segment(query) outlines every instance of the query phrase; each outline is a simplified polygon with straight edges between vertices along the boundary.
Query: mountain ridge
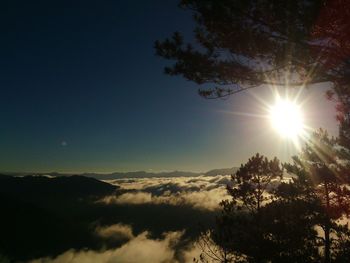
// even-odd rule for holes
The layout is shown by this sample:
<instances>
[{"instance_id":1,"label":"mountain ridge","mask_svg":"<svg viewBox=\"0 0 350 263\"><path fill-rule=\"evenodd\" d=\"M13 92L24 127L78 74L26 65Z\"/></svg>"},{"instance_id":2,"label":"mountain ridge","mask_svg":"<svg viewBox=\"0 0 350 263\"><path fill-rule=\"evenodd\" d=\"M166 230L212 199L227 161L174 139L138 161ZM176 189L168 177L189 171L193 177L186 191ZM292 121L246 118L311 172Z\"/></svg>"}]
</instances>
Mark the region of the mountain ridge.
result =
<instances>
[{"instance_id":1,"label":"mountain ridge","mask_svg":"<svg viewBox=\"0 0 350 263\"><path fill-rule=\"evenodd\" d=\"M164 178L171 177L186 177L207 176L230 175L236 172L238 168L236 166L231 168L225 168L213 169L206 172L197 172L181 171L177 170L164 172L153 172L141 171L123 172L101 173L67 173L49 172L51 173L6 173L7 175L18 176L25 176L29 175L34 176L59 177L64 176L72 176L76 175L88 177L93 178L100 180L113 180L117 179L138 178L147 178L166 177Z\"/></svg>"}]
</instances>

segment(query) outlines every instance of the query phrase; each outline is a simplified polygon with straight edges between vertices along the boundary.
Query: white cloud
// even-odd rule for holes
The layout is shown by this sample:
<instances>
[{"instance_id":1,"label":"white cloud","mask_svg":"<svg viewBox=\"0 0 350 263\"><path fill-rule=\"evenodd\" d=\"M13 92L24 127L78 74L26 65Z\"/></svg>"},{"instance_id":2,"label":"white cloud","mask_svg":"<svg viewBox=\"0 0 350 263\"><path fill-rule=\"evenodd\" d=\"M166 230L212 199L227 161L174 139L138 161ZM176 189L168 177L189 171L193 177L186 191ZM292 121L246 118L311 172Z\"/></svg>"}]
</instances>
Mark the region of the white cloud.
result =
<instances>
[{"instance_id":1,"label":"white cloud","mask_svg":"<svg viewBox=\"0 0 350 263\"><path fill-rule=\"evenodd\" d=\"M152 201L152 196L150 193L140 192L128 192L130 193L125 193L121 195L117 196L113 195L104 197L100 202L102 202L108 204L133 204L131 205L144 204L151 203Z\"/></svg>"},{"instance_id":2,"label":"white cloud","mask_svg":"<svg viewBox=\"0 0 350 263\"><path fill-rule=\"evenodd\" d=\"M114 225L106 226L101 226L97 227L95 231L97 235L101 236L100 237L118 240L121 239L125 239L129 240L134 238L133 232L131 226L119 223Z\"/></svg>"},{"instance_id":3,"label":"white cloud","mask_svg":"<svg viewBox=\"0 0 350 263\"><path fill-rule=\"evenodd\" d=\"M175 256L174 246L178 243L183 233L183 231L165 233L162 239L153 239L149 238L149 233L146 231L135 237L119 248L102 251L98 251L86 250L76 251L72 249L65 252L55 258L42 258L31 261L30 263L97 263L95 262L104 263L135 263L139 262L148 263L174 263L178 262Z\"/></svg>"},{"instance_id":4,"label":"white cloud","mask_svg":"<svg viewBox=\"0 0 350 263\"><path fill-rule=\"evenodd\" d=\"M141 192L130 192L122 194L118 196L113 195L105 197L99 201L106 204L125 204L129 205L148 204L165 204L177 206L184 205L188 205L196 209L213 211L219 209L219 203L223 200L229 198L226 189L222 187L209 190L193 191L173 193L173 194L166 190L162 195L157 196L150 193L139 191Z\"/></svg>"},{"instance_id":5,"label":"white cloud","mask_svg":"<svg viewBox=\"0 0 350 263\"><path fill-rule=\"evenodd\" d=\"M219 209L219 204L222 200L231 198L227 193L226 186L230 181L230 176L199 176L197 177L184 177L162 178L141 178L136 180L124 179L109 181L111 183L120 187L120 189L128 191L120 195L107 196L99 201L106 204L129 205L152 204L165 204L177 206L184 205L188 205L196 209L213 211Z\"/></svg>"},{"instance_id":6,"label":"white cloud","mask_svg":"<svg viewBox=\"0 0 350 263\"><path fill-rule=\"evenodd\" d=\"M159 187L169 185L176 186L183 190L196 188L205 189L208 187L216 186L217 187L222 186L226 186L226 184L230 183L230 176L197 176L195 177L181 177L159 178L146 178L128 179L106 180L105 181L114 185L118 185L121 189L130 190L143 190L149 188Z\"/></svg>"}]
</instances>

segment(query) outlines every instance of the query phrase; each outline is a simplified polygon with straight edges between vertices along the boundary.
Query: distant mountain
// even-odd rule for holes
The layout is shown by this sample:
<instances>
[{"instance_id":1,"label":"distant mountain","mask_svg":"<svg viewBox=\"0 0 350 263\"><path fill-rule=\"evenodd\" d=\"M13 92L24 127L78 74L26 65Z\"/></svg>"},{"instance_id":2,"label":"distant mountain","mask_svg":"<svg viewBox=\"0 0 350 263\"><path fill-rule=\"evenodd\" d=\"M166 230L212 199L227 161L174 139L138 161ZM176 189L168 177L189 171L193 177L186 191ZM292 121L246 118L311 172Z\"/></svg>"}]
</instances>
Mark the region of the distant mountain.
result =
<instances>
[{"instance_id":1,"label":"distant mountain","mask_svg":"<svg viewBox=\"0 0 350 263\"><path fill-rule=\"evenodd\" d=\"M235 173L238 169L237 167L232 167L234 168L230 168L214 169L209 171L204 174L208 176L227 175L230 175Z\"/></svg>"},{"instance_id":2,"label":"distant mountain","mask_svg":"<svg viewBox=\"0 0 350 263\"><path fill-rule=\"evenodd\" d=\"M100 180L110 180L132 178L148 178L163 177L167 178L174 177L192 177L204 175L209 176L226 175L230 175L236 172L238 168L234 167L232 168L214 169L207 172L195 172L181 171L159 172L148 172L144 171L124 172L117 172L105 174L97 173L83 173L79 175L81 176L93 178ZM36 176L49 178L73 176L73 174L52 172L50 173L37 173ZM13 173L10 175L17 176L22 176L34 173Z\"/></svg>"},{"instance_id":3,"label":"distant mountain","mask_svg":"<svg viewBox=\"0 0 350 263\"><path fill-rule=\"evenodd\" d=\"M0 231L1 235L0 244L0 255L6 255L12 260L8 262L27 262L31 259L49 255L54 256L59 254L71 248L80 249L87 247L91 247L96 249L100 249L99 242L89 228L92 222L96 222L97 218L90 219L90 215L94 215L95 207L94 202L103 196L113 194L115 191L116 187L104 182L91 178L81 176L59 177L50 178L45 176L9 176L0 174Z\"/></svg>"},{"instance_id":4,"label":"distant mountain","mask_svg":"<svg viewBox=\"0 0 350 263\"><path fill-rule=\"evenodd\" d=\"M81 175L91 177L102 180L116 179L133 178L145 178L166 177L190 177L202 175L204 173L199 173L180 171L164 172L154 173L142 171L137 171L133 172L117 172L109 174L86 173L85 173Z\"/></svg>"},{"instance_id":5,"label":"distant mountain","mask_svg":"<svg viewBox=\"0 0 350 263\"><path fill-rule=\"evenodd\" d=\"M160 172L156 173L152 172L139 171L131 172L117 172L109 174L87 173L82 174L83 176L95 178L101 180L113 180L117 179L136 178L149 178L162 177L166 178L175 177L192 177L204 175L209 176L226 175L230 175L236 172L238 168L234 167L232 168L214 169L204 173L200 173L183 171ZM50 174L48 175L54 176L54 174Z\"/></svg>"},{"instance_id":6,"label":"distant mountain","mask_svg":"<svg viewBox=\"0 0 350 263\"><path fill-rule=\"evenodd\" d=\"M0 194L9 194L13 196L18 196L26 198L31 198L39 195L46 194L55 198L60 197L73 197L77 196L81 197L96 196L100 196L112 193L115 189L115 186L105 183L95 179L78 175L69 176L60 176L51 178L44 176L29 176L19 177L14 176L0 175Z\"/></svg>"}]
</instances>

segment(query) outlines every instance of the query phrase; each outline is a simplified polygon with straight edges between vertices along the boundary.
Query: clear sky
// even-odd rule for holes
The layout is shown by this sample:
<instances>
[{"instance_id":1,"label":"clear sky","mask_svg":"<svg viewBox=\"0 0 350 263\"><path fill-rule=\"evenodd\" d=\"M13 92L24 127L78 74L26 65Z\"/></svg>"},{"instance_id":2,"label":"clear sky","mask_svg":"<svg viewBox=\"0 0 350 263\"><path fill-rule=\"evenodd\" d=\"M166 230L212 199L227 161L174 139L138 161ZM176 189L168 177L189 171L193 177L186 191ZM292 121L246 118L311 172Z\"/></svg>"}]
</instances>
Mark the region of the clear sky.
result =
<instances>
[{"instance_id":1,"label":"clear sky","mask_svg":"<svg viewBox=\"0 0 350 263\"><path fill-rule=\"evenodd\" d=\"M179 77L171 77L163 74L163 68L168 62L154 55L153 45L155 40L164 38L177 30L190 37L193 26L190 14L177 7L177 1L164 0L140 1L91 1L28 1L4 0L0 5L1 48L0 53L0 171L13 171L104 172L144 170L148 171L177 170L205 171L210 169L237 166L256 152L272 157L276 155L285 161L295 152L288 141L281 139L271 128L268 120L254 116L265 114L262 100L272 104L273 98L270 88L264 87L237 95L225 100L205 100L197 95L198 86ZM314 128L323 127L336 134L335 114L331 104L325 100L323 92L327 85L322 85L306 91L301 95L307 125Z\"/></svg>"}]
</instances>

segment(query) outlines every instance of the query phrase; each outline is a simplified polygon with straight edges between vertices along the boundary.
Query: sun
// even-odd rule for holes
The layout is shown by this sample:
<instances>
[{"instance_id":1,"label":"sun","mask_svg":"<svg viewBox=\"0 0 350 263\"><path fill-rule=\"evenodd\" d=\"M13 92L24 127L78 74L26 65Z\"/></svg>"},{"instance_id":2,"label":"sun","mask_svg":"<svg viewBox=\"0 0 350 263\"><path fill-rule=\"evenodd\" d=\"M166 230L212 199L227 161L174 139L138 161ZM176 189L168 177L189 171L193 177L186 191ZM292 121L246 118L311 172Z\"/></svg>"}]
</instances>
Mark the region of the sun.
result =
<instances>
[{"instance_id":1,"label":"sun","mask_svg":"<svg viewBox=\"0 0 350 263\"><path fill-rule=\"evenodd\" d=\"M299 137L303 134L304 130L303 116L301 111L301 107L294 102L287 99L277 98L275 104L276 105L271 106L269 110L269 117L271 121L273 128L283 137L294 139Z\"/></svg>"}]
</instances>

